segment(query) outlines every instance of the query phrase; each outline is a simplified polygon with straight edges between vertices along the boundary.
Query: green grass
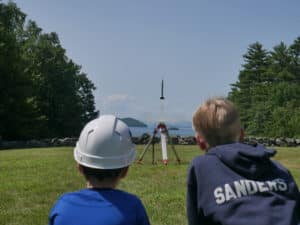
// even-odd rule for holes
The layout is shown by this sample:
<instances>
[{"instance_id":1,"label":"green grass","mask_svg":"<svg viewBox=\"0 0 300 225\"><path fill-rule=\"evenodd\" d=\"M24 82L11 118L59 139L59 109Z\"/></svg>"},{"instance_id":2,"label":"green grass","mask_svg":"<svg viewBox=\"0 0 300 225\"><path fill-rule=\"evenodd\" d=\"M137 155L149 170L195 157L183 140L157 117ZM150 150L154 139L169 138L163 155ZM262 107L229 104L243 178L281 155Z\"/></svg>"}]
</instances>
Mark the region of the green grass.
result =
<instances>
[{"instance_id":1,"label":"green grass","mask_svg":"<svg viewBox=\"0 0 300 225\"><path fill-rule=\"evenodd\" d=\"M32 149L0 151L0 225L34 225L47 224L47 220L48 214L53 204L62 193L77 190L85 187L85 183L83 179L77 171L73 157L73 152L71 148L41 148L37 149ZM146 208L152 224L159 225L169 225L174 224L181 225L186 224L185 203L185 194L186 176L188 165L192 158L200 153L196 146L175 146L183 162L179 165L176 164L173 153L169 151L170 161L169 166L165 166L160 163L160 148L157 149L157 159L158 163L155 167L151 165L151 151L147 152L142 165L134 164L130 169L128 176L121 183L119 188L128 191L137 195L141 198ZM287 167L288 167L300 186L300 148L279 148L276 158ZM142 151L143 146L137 146L139 153Z\"/></svg>"}]
</instances>

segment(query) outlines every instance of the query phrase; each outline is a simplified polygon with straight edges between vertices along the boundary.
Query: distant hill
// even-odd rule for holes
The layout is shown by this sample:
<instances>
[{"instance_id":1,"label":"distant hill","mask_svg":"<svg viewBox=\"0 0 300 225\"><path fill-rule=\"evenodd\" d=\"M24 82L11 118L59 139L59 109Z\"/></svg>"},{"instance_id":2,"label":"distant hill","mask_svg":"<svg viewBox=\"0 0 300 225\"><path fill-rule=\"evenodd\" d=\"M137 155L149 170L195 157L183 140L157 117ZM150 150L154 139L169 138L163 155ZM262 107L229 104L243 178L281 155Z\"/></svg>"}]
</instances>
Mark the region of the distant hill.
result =
<instances>
[{"instance_id":1,"label":"distant hill","mask_svg":"<svg viewBox=\"0 0 300 225\"><path fill-rule=\"evenodd\" d=\"M127 126L132 127L146 127L148 126L144 123L138 120L131 118L120 118L123 122L127 124Z\"/></svg>"}]
</instances>

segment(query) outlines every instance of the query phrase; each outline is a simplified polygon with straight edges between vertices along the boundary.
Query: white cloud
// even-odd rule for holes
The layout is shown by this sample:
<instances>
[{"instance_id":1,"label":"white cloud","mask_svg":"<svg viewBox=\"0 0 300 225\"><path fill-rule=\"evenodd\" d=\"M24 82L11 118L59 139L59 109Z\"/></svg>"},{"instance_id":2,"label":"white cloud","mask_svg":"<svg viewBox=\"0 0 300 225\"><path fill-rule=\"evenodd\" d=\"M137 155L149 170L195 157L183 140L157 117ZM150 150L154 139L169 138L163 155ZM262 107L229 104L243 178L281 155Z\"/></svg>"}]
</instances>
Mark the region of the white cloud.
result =
<instances>
[{"instance_id":1,"label":"white cloud","mask_svg":"<svg viewBox=\"0 0 300 225\"><path fill-rule=\"evenodd\" d=\"M127 94L115 94L113 95L107 96L105 100L105 103L110 104L112 104L116 102L122 102L134 99Z\"/></svg>"},{"instance_id":2,"label":"white cloud","mask_svg":"<svg viewBox=\"0 0 300 225\"><path fill-rule=\"evenodd\" d=\"M171 107L170 105L166 104L164 108L164 113L161 113L160 108L160 104L152 105L148 104L148 102L143 101L143 100L125 93L118 93L103 97L102 103L102 107L100 109L100 114L112 114L122 118L126 117L130 117L135 118L147 123L155 123L161 120L172 123L176 122L187 121L191 121L191 115L187 112L183 112L179 109L175 107Z\"/></svg>"},{"instance_id":3,"label":"white cloud","mask_svg":"<svg viewBox=\"0 0 300 225\"><path fill-rule=\"evenodd\" d=\"M115 94L104 97L103 102L103 104L100 110L103 114L113 114L120 117L132 117L137 115L133 115L133 112L136 112L138 108L138 104L136 102L136 98L127 94L120 93L116 93L118 94Z\"/></svg>"}]
</instances>

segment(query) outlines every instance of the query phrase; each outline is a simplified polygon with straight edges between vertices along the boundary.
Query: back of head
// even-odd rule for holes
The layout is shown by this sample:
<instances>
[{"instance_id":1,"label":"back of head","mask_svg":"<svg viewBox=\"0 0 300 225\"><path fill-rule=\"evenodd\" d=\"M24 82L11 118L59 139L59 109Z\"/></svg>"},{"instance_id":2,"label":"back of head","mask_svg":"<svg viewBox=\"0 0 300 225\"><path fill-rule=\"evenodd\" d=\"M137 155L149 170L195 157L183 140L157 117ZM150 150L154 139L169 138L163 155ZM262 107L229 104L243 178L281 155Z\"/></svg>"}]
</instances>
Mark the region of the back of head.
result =
<instances>
[{"instance_id":1,"label":"back of head","mask_svg":"<svg viewBox=\"0 0 300 225\"><path fill-rule=\"evenodd\" d=\"M98 118L91 121L85 126L81 133L78 141L74 150L74 157L77 162L81 165L85 167L96 169L114 169L123 168L128 166L133 163L136 154L133 142L132 143L130 130L124 122L112 115L103 115Z\"/></svg>"},{"instance_id":2,"label":"back of head","mask_svg":"<svg viewBox=\"0 0 300 225\"><path fill-rule=\"evenodd\" d=\"M234 104L225 98L217 97L218 98L213 98L206 101L200 106L194 114L193 119L193 126L196 132L200 134L206 141L209 145L211 147L223 144L226 144L238 141L241 127L239 115L238 111Z\"/></svg>"}]
</instances>

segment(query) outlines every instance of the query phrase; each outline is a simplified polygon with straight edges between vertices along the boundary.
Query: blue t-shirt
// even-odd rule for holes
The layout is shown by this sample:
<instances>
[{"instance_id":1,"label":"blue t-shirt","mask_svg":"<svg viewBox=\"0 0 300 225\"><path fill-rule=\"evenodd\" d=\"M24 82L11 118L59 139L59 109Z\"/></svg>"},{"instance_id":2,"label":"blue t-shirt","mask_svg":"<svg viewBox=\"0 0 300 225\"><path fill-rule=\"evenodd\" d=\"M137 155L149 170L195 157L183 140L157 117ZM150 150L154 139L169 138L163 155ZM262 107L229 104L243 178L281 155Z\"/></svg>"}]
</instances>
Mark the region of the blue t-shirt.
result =
<instances>
[{"instance_id":1,"label":"blue t-shirt","mask_svg":"<svg viewBox=\"0 0 300 225\"><path fill-rule=\"evenodd\" d=\"M52 209L49 216L49 225L148 225L150 224L144 207L141 201L136 196L120 190L112 189L84 189L79 191L65 194L61 196Z\"/></svg>"}]
</instances>

